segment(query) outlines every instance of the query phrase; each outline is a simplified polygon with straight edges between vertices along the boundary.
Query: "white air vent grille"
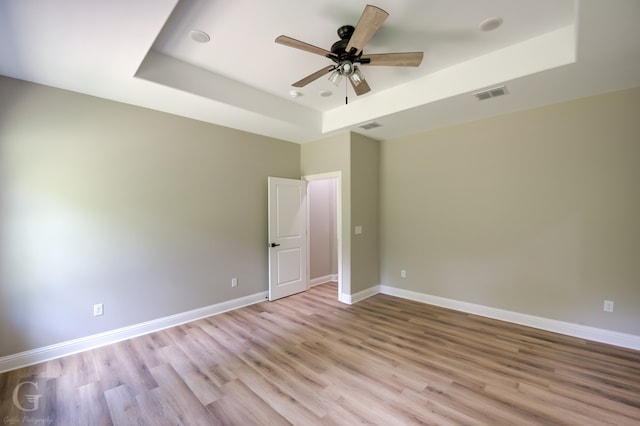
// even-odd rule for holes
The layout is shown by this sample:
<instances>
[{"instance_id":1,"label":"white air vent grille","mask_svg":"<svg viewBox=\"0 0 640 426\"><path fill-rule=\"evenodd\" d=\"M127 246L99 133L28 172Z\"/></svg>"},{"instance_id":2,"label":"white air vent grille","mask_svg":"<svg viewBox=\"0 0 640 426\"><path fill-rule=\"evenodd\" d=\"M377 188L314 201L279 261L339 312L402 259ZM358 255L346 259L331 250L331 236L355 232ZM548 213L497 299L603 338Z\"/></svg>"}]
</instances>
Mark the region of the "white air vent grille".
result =
<instances>
[{"instance_id":1,"label":"white air vent grille","mask_svg":"<svg viewBox=\"0 0 640 426\"><path fill-rule=\"evenodd\" d=\"M374 121L375 122L370 122L360 125L359 127L363 129L367 130L379 127L383 126L382 125Z\"/></svg>"},{"instance_id":2,"label":"white air vent grille","mask_svg":"<svg viewBox=\"0 0 640 426\"><path fill-rule=\"evenodd\" d=\"M502 86L493 88L480 92L475 93L474 96L477 100L481 101L500 96L502 96L509 93L506 86Z\"/></svg>"}]
</instances>

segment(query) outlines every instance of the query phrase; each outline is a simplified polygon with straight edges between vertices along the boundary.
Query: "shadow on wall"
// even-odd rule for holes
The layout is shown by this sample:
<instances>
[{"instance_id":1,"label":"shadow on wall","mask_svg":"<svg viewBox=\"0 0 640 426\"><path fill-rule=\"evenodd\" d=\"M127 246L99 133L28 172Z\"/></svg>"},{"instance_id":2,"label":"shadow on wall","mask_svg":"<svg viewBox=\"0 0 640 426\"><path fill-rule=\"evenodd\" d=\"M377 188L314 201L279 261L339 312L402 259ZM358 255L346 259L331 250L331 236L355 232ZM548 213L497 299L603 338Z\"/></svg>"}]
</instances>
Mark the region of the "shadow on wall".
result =
<instances>
[{"instance_id":1,"label":"shadow on wall","mask_svg":"<svg viewBox=\"0 0 640 426\"><path fill-rule=\"evenodd\" d=\"M11 2L0 2L0 37L7 41L4 45L7 49L2 52L3 69L8 70L7 75L24 75L24 62L20 56L16 48L21 45L21 41L16 34L13 23L8 17L15 15L7 9L10 9L15 5ZM7 99L7 98L2 97L3 103L11 104Z\"/></svg>"},{"instance_id":2,"label":"shadow on wall","mask_svg":"<svg viewBox=\"0 0 640 426\"><path fill-rule=\"evenodd\" d=\"M56 123L35 120L24 127L24 117L43 115L34 109L34 105L43 105L44 112L53 105L39 101L40 86L17 84L15 80L0 76L0 97L3 101L0 110L0 357L18 353L35 346L43 346L43 339L55 340L58 336L80 324L65 314L78 309L73 305L84 288L71 288L67 286L79 273L74 264L82 264L82 251L77 251L75 256L70 256L67 247L81 236L84 242L91 237L86 231L85 220L56 191L52 170L55 160L51 155L56 149L51 142L63 138L54 132ZM69 171L61 166L55 173L64 174Z\"/></svg>"},{"instance_id":3,"label":"shadow on wall","mask_svg":"<svg viewBox=\"0 0 640 426\"><path fill-rule=\"evenodd\" d=\"M24 347L25 340L23 332L24 328L20 321L21 313L29 309L26 305L26 298L20 296L21 288L15 288L10 284L13 283L11 229L12 206L9 198L10 188L8 188L9 177L11 169L8 137L5 133L8 126L1 124L10 120L11 112L10 106L19 104L18 93L10 90L8 85L2 85L2 77L0 77L0 97L2 101L0 108L0 335L2 339L0 343L0 357L15 353L17 348ZM3 22L2 16L7 16L0 12L0 25L4 26L7 22ZM0 10L7 6L0 4Z\"/></svg>"}]
</instances>

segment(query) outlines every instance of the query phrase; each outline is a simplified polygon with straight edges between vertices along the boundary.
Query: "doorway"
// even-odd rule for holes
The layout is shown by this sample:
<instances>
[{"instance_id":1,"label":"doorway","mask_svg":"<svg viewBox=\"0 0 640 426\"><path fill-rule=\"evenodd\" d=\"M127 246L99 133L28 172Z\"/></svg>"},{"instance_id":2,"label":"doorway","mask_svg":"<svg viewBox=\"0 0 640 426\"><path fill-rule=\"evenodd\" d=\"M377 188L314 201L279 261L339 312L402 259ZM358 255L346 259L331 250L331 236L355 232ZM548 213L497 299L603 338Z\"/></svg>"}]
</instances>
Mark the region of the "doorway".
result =
<instances>
[{"instance_id":1,"label":"doorway","mask_svg":"<svg viewBox=\"0 0 640 426\"><path fill-rule=\"evenodd\" d=\"M308 281L310 287L331 281L338 281L338 300L341 300L342 288L342 255L341 232L342 227L340 190L341 178L341 172L333 172L320 174L304 176L303 179L308 182L307 186L308 244Z\"/></svg>"}]
</instances>

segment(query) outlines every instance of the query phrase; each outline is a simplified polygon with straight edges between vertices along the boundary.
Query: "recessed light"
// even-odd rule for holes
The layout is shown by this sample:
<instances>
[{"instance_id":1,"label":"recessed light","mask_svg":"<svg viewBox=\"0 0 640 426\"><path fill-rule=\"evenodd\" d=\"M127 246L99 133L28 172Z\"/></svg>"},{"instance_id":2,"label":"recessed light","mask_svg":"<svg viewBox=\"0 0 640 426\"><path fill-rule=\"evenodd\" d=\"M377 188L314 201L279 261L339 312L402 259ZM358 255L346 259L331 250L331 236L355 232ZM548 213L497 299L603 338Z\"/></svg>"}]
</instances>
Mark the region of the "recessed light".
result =
<instances>
[{"instance_id":1,"label":"recessed light","mask_svg":"<svg viewBox=\"0 0 640 426\"><path fill-rule=\"evenodd\" d=\"M326 91L322 91L319 93L321 97L328 97L332 96L333 92L329 90L324 90Z\"/></svg>"},{"instance_id":2,"label":"recessed light","mask_svg":"<svg viewBox=\"0 0 640 426\"><path fill-rule=\"evenodd\" d=\"M210 37L207 33L201 30L197 30L195 29L190 31L190 37L195 41L199 43L205 43L209 42L211 38Z\"/></svg>"},{"instance_id":3,"label":"recessed light","mask_svg":"<svg viewBox=\"0 0 640 426\"><path fill-rule=\"evenodd\" d=\"M479 24L479 29L484 32L487 32L492 31L498 28L502 25L503 21L504 20L500 17L493 17L486 19Z\"/></svg>"},{"instance_id":4,"label":"recessed light","mask_svg":"<svg viewBox=\"0 0 640 426\"><path fill-rule=\"evenodd\" d=\"M289 95L293 98L297 98L303 96L303 94L302 93L298 91L293 90L289 92Z\"/></svg>"}]
</instances>

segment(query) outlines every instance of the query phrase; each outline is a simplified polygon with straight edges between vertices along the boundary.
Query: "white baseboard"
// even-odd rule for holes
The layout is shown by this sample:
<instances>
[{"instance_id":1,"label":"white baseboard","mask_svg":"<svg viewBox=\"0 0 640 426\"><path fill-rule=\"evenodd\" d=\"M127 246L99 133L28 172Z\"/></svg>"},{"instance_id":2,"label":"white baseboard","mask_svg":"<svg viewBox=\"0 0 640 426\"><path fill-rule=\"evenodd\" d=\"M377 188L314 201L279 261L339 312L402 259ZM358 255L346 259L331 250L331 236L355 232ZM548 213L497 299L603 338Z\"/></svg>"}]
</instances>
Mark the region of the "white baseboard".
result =
<instances>
[{"instance_id":1,"label":"white baseboard","mask_svg":"<svg viewBox=\"0 0 640 426\"><path fill-rule=\"evenodd\" d=\"M337 274L330 274L324 276L311 279L310 278L309 285L311 287L330 282L337 282L338 278Z\"/></svg>"},{"instance_id":2,"label":"white baseboard","mask_svg":"<svg viewBox=\"0 0 640 426\"><path fill-rule=\"evenodd\" d=\"M268 292L261 292L252 295L130 326L15 354L0 358L0 373L58 358L142 335L264 301L268 298ZM352 295L341 294L340 301L349 304L353 304L380 293L491 318L598 342L610 344L631 349L640 350L640 336L622 333L571 323L504 310L387 286L375 286Z\"/></svg>"},{"instance_id":3,"label":"white baseboard","mask_svg":"<svg viewBox=\"0 0 640 426\"><path fill-rule=\"evenodd\" d=\"M253 304L267 300L268 292L261 292L255 294L169 316L89 336L68 341L15 354L0 358L0 373L62 357L90 349L114 343L189 322Z\"/></svg>"},{"instance_id":4,"label":"white baseboard","mask_svg":"<svg viewBox=\"0 0 640 426\"><path fill-rule=\"evenodd\" d=\"M632 349L640 350L640 336L633 335L587 326L519 313L456 300L439 297L417 292L380 285L378 289L380 293L412 300L459 311L504 321L584 339Z\"/></svg>"},{"instance_id":5,"label":"white baseboard","mask_svg":"<svg viewBox=\"0 0 640 426\"><path fill-rule=\"evenodd\" d=\"M343 295L344 300L340 300L348 304L353 304L363 300L376 294L380 293L380 286L374 286L362 291L352 295Z\"/></svg>"}]
</instances>

